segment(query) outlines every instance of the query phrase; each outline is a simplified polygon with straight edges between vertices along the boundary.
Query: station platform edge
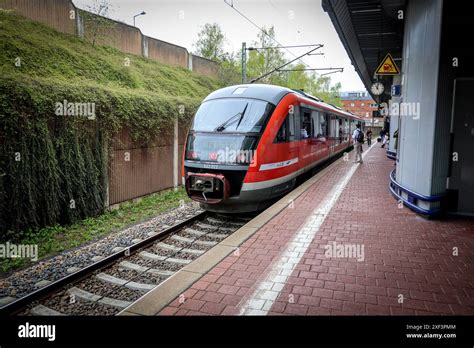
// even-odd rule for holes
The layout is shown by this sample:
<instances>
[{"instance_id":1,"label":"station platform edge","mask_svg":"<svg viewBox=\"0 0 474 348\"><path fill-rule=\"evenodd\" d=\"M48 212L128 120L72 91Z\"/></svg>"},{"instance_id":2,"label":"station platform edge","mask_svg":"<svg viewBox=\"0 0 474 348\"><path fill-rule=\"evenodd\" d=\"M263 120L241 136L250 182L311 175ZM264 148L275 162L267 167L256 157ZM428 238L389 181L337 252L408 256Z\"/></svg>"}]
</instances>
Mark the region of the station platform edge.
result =
<instances>
[{"instance_id":1,"label":"station platform edge","mask_svg":"<svg viewBox=\"0 0 474 348\"><path fill-rule=\"evenodd\" d=\"M395 162L387 158L385 151L376 143L370 149L364 148L364 164L352 163L353 153L347 162L342 158L328 166L192 263L186 266L120 313L120 315L436 315L474 315L474 219L459 217L446 217L440 220L428 220L397 203L388 189L389 175Z\"/></svg>"}]
</instances>

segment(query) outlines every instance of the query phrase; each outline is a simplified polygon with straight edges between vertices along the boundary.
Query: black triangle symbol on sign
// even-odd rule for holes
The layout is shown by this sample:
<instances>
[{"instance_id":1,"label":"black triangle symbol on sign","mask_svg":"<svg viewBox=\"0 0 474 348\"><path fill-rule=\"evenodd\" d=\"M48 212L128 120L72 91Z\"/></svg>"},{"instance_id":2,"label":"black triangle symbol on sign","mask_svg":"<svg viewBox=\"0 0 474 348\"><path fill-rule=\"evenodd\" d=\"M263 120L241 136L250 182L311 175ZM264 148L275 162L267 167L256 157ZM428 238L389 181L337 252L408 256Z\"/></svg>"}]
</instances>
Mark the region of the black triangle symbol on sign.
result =
<instances>
[{"instance_id":1,"label":"black triangle symbol on sign","mask_svg":"<svg viewBox=\"0 0 474 348\"><path fill-rule=\"evenodd\" d=\"M400 71L394 61L390 53L388 53L382 61L376 70L375 74L380 75L397 75L401 72Z\"/></svg>"}]
</instances>

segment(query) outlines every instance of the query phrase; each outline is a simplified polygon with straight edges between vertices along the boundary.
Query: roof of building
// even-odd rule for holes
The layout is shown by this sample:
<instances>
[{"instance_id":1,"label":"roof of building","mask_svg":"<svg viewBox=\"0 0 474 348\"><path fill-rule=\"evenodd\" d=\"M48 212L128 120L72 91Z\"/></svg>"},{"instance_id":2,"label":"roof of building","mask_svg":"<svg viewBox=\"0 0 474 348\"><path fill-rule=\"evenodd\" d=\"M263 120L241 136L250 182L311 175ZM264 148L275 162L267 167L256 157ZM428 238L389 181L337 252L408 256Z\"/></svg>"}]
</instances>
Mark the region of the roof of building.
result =
<instances>
[{"instance_id":1,"label":"roof of building","mask_svg":"<svg viewBox=\"0 0 474 348\"><path fill-rule=\"evenodd\" d=\"M365 90L361 90L357 91L350 91L340 92L340 99L343 100L373 100L370 94Z\"/></svg>"}]
</instances>

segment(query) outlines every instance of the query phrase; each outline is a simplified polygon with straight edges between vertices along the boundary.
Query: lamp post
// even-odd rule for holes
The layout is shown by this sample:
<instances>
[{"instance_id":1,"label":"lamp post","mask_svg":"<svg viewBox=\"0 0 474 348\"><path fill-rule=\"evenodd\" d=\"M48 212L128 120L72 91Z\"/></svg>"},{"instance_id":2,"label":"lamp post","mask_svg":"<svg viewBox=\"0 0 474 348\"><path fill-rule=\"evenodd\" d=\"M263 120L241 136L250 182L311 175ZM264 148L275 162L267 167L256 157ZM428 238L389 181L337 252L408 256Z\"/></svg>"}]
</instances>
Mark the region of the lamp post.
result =
<instances>
[{"instance_id":1,"label":"lamp post","mask_svg":"<svg viewBox=\"0 0 474 348\"><path fill-rule=\"evenodd\" d=\"M145 15L146 13L147 12L143 11L142 12L134 16L133 17L133 23L134 27L136 26L135 23L135 18L138 16Z\"/></svg>"}]
</instances>

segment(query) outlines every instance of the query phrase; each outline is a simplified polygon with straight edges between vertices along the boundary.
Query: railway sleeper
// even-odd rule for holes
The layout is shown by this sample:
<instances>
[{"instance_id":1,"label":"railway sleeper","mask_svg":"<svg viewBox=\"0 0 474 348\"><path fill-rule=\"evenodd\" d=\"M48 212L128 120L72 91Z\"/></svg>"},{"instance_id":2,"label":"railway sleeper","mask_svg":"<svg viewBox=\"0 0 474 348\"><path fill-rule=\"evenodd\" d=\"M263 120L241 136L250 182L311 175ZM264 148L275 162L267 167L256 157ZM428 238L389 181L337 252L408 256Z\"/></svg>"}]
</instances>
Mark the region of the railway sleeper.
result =
<instances>
[{"instance_id":1,"label":"railway sleeper","mask_svg":"<svg viewBox=\"0 0 474 348\"><path fill-rule=\"evenodd\" d=\"M69 294L73 295L78 298L83 300L93 302L97 302L106 305L118 308L123 309L130 305L132 302L120 300L108 297L102 296L97 295L81 289L74 287L68 290Z\"/></svg>"},{"instance_id":2,"label":"railway sleeper","mask_svg":"<svg viewBox=\"0 0 474 348\"><path fill-rule=\"evenodd\" d=\"M124 286L131 289L135 290L144 291L148 291L152 289L157 285L155 284L148 284L125 280L105 273L99 273L99 274L95 276L100 280L113 284L113 285Z\"/></svg>"},{"instance_id":3,"label":"railway sleeper","mask_svg":"<svg viewBox=\"0 0 474 348\"><path fill-rule=\"evenodd\" d=\"M40 304L31 309L30 312L32 315L39 316L65 316L65 314L50 308Z\"/></svg>"}]
</instances>

